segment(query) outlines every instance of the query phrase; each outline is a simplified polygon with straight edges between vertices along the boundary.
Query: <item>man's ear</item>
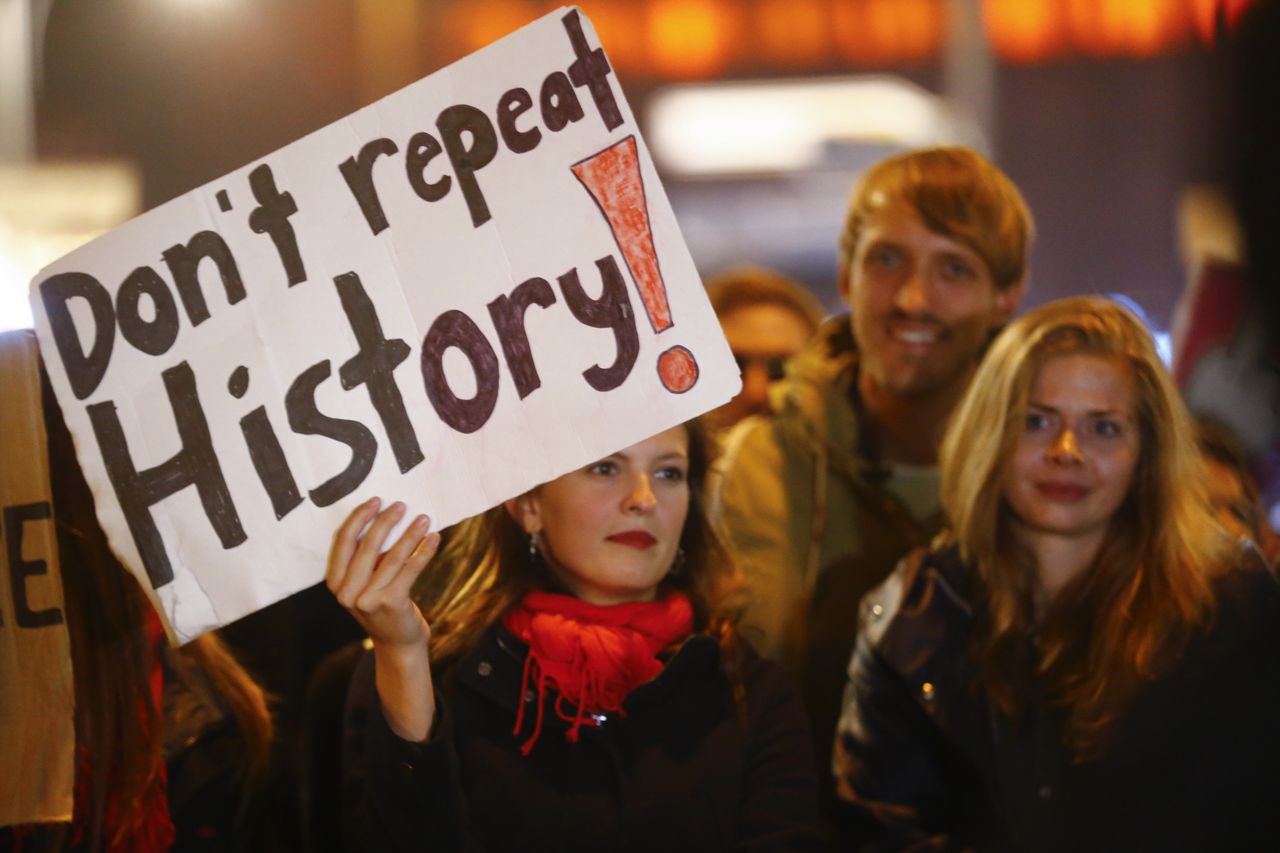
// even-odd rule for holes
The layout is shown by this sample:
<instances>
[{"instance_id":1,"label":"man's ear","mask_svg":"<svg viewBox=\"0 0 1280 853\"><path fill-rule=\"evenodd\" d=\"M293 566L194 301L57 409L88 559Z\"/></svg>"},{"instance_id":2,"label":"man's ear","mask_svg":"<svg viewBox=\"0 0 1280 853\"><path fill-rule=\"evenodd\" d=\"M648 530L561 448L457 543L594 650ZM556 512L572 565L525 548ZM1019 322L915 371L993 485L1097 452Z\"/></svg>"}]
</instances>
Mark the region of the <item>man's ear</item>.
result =
<instances>
[{"instance_id":1,"label":"man's ear","mask_svg":"<svg viewBox=\"0 0 1280 853\"><path fill-rule=\"evenodd\" d=\"M1026 289L1026 279L1025 275L1012 284L1004 288L997 288L995 292L994 301L996 312L993 324L993 329L997 329L1007 324L1012 318L1020 304Z\"/></svg>"},{"instance_id":2,"label":"man's ear","mask_svg":"<svg viewBox=\"0 0 1280 853\"><path fill-rule=\"evenodd\" d=\"M535 492L531 491L517 497L504 502L505 509L527 534L532 534L539 532L542 527L539 504Z\"/></svg>"}]
</instances>

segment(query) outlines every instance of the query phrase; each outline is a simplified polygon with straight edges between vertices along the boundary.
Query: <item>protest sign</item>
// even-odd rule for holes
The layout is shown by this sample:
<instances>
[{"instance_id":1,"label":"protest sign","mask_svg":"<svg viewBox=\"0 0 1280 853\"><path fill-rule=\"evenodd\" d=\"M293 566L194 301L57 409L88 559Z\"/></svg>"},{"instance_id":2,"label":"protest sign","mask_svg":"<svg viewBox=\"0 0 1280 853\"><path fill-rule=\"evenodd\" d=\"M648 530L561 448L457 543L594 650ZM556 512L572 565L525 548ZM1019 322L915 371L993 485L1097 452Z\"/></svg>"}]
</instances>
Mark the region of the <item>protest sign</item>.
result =
<instances>
[{"instance_id":1,"label":"protest sign","mask_svg":"<svg viewBox=\"0 0 1280 853\"><path fill-rule=\"evenodd\" d=\"M243 168L145 214L46 268L32 283L32 303L44 358L112 547L152 591L178 640L185 641L321 580L331 533L353 506L371 495L402 500L443 527L713 407L735 394L741 382L632 116L591 25L578 10L562 8L467 58Z\"/></svg>"},{"instance_id":2,"label":"protest sign","mask_svg":"<svg viewBox=\"0 0 1280 853\"><path fill-rule=\"evenodd\" d=\"M35 340L29 331L0 334L0 390L4 400L0 413L0 537L0 753L8 770L0 803L0 826L71 819L75 740L73 717L74 687L53 518L46 443Z\"/></svg>"}]
</instances>

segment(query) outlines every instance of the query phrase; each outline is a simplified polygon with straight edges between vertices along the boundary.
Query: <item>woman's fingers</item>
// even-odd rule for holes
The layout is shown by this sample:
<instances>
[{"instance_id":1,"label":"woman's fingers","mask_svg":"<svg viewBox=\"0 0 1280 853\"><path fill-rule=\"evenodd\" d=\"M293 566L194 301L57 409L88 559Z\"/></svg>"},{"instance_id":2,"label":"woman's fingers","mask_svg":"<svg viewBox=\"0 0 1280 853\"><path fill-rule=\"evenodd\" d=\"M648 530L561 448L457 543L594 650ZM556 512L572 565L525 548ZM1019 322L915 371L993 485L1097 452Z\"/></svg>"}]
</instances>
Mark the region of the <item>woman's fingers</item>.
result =
<instances>
[{"instance_id":1,"label":"woman's fingers","mask_svg":"<svg viewBox=\"0 0 1280 853\"><path fill-rule=\"evenodd\" d=\"M418 515L392 546L379 559L371 577L365 587L366 592L378 591L386 587L396 578L418 546L427 534L429 529L429 519L424 515Z\"/></svg>"},{"instance_id":2,"label":"woman's fingers","mask_svg":"<svg viewBox=\"0 0 1280 853\"><path fill-rule=\"evenodd\" d=\"M380 498L374 497L352 511L336 532L331 546L326 573L326 583L330 590L336 594L342 583L355 550L359 534L376 514L380 506Z\"/></svg>"},{"instance_id":3,"label":"woman's fingers","mask_svg":"<svg viewBox=\"0 0 1280 853\"><path fill-rule=\"evenodd\" d=\"M410 598L413 585L437 552L442 538L438 532L430 532L420 540L400 570L388 584L386 591L387 598L391 601Z\"/></svg>"},{"instance_id":4,"label":"woman's fingers","mask_svg":"<svg viewBox=\"0 0 1280 853\"><path fill-rule=\"evenodd\" d=\"M344 607L351 608L366 586L379 558L379 554L390 531L401 519L405 511L404 503L396 502L377 515L358 540L346 567L344 575L333 593Z\"/></svg>"}]
</instances>

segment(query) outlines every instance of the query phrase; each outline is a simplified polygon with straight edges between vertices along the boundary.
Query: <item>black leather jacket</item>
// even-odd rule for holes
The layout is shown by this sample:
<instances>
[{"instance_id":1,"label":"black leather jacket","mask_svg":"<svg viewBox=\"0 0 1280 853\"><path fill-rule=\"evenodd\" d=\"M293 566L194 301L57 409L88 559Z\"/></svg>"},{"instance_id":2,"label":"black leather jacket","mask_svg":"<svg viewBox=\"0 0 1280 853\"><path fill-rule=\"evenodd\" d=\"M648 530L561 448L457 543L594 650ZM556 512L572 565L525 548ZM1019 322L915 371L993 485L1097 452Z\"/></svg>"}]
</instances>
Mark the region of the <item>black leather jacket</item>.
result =
<instances>
[{"instance_id":1,"label":"black leather jacket","mask_svg":"<svg viewBox=\"0 0 1280 853\"><path fill-rule=\"evenodd\" d=\"M972 619L967 594L967 570L952 548L909 558L863 602L861 632L852 661L833 762L848 847L875 850L1280 850L1280 639L1280 583L1251 549L1241 567L1217 581L1217 612L1209 628L1195 634L1174 666L1146 686L1114 728L1105 753L1094 761L1075 761L1063 745L1064 717L1028 687L1023 712L1016 721L995 713L975 686L966 652Z\"/></svg>"}]
</instances>

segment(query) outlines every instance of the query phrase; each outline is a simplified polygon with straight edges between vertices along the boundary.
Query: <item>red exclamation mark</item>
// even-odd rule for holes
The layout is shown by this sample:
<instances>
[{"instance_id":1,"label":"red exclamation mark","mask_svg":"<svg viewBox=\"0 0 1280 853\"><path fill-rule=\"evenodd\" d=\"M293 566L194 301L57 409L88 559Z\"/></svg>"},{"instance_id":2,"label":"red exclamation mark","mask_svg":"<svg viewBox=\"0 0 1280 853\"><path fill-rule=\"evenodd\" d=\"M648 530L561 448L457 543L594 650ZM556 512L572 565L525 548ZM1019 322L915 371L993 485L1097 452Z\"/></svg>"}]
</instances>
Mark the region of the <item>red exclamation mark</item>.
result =
<instances>
[{"instance_id":1,"label":"red exclamation mark","mask_svg":"<svg viewBox=\"0 0 1280 853\"><path fill-rule=\"evenodd\" d=\"M570 167L574 174L590 193L607 220L640 293L648 317L655 333L659 334L674 326L665 286L659 266L650 226L642 178L638 162L636 141L633 135ZM682 393L690 389L698 379L698 365L692 353L683 346L677 345L667 349L659 355L657 368L662 384L672 393Z\"/></svg>"}]
</instances>

